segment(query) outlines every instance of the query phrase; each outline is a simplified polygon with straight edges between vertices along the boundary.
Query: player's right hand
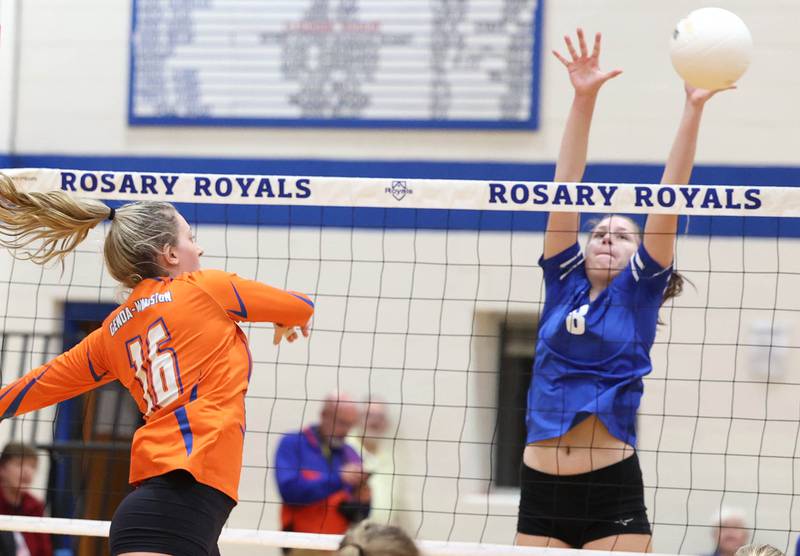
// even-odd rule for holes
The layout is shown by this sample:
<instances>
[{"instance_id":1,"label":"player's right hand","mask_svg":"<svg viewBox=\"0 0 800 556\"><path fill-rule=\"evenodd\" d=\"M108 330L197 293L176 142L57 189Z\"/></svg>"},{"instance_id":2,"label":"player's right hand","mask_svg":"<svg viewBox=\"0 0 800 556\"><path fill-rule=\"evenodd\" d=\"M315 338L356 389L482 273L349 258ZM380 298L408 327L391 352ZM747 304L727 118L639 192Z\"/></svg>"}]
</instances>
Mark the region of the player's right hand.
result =
<instances>
[{"instance_id":1,"label":"player's right hand","mask_svg":"<svg viewBox=\"0 0 800 556\"><path fill-rule=\"evenodd\" d=\"M606 72L599 69L599 60L601 49L601 34L597 33L594 40L593 51L589 53L583 30L579 27L577 31L579 50L575 48L571 38L565 34L564 40L569 54L569 58L562 55L557 51L553 51L554 56L567 68L571 82L577 95L596 95L602 85L607 81L621 74L621 70L617 69Z\"/></svg>"}]
</instances>

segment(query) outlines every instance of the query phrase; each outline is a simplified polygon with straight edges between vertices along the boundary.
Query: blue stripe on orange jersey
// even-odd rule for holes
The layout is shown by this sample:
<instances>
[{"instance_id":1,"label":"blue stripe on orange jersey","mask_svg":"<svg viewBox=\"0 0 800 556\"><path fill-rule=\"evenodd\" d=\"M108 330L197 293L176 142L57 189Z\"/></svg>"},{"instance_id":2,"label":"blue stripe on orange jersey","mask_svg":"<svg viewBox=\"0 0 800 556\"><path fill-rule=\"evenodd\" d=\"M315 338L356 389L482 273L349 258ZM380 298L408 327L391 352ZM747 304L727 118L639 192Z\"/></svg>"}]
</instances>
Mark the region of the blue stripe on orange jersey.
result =
<instances>
[{"instance_id":1,"label":"blue stripe on orange jersey","mask_svg":"<svg viewBox=\"0 0 800 556\"><path fill-rule=\"evenodd\" d=\"M187 455L191 455L193 446L193 435L186 411L184 405L176 409L174 413L178 422L182 434L186 449Z\"/></svg>"},{"instance_id":2,"label":"blue stripe on orange jersey","mask_svg":"<svg viewBox=\"0 0 800 556\"><path fill-rule=\"evenodd\" d=\"M110 372L106 371L99 375L95 372L93 364L91 360L90 352L87 349L87 358L90 372L92 377L95 382L99 382L105 376Z\"/></svg>"},{"instance_id":3,"label":"blue stripe on orange jersey","mask_svg":"<svg viewBox=\"0 0 800 556\"><path fill-rule=\"evenodd\" d=\"M238 316L242 318L242 319L246 319L248 314L244 303L238 291L233 283L230 284L238 301L240 307L239 311L228 309L228 313L229 312Z\"/></svg>"},{"instance_id":4,"label":"blue stripe on orange jersey","mask_svg":"<svg viewBox=\"0 0 800 556\"><path fill-rule=\"evenodd\" d=\"M16 413L24 398L30 390L38 381L50 368L49 366L26 385L17 395L12 402L11 402L2 416L0 416L0 421L14 416ZM11 391L10 388L7 393Z\"/></svg>"},{"instance_id":5,"label":"blue stripe on orange jersey","mask_svg":"<svg viewBox=\"0 0 800 556\"><path fill-rule=\"evenodd\" d=\"M307 304L313 308L314 307L314 303L309 299L303 296L295 294L290 292L290 296L291 295L299 299Z\"/></svg>"}]
</instances>

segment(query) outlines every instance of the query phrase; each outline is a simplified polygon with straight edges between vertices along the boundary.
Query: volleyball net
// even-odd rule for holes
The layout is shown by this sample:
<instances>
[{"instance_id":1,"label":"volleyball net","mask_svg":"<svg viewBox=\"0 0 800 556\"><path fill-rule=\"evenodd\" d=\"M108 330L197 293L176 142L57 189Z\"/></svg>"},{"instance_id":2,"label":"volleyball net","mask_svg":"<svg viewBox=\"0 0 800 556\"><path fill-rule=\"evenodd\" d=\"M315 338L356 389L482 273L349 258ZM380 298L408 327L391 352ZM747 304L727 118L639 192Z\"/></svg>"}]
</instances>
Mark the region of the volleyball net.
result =
<instances>
[{"instance_id":1,"label":"volleyball net","mask_svg":"<svg viewBox=\"0 0 800 556\"><path fill-rule=\"evenodd\" d=\"M254 365L247 401L247 429L239 504L231 516L222 542L331 549L335 539L278 532L281 501L275 483L275 450L283 434L318 422L322 400L332 391L345 392L365 407L371 402L387 409L388 425L378 440L384 493L373 508L372 519L404 526L432 554L503 554L513 540L517 515L519 468L525 437L525 401L544 290L539 260L547 211L578 211L587 215L681 213L675 267L694 284L663 308L638 421L639 450L656 553L711 552L712 516L729 507L745 512L752 539L786 549L795 542L800 513L795 502L797 489L800 381L796 372L800 315L800 190L791 187L683 186L486 181L171 174L38 169L7 170L20 189L60 190L118 205L132 200L172 201L193 226L204 252L203 264L311 295L317 307L309 340L272 347L272 325L246 324ZM85 399L11 420L0 427L0 439L35 443L47 456L36 488L68 522L41 520L40 530L58 532L109 512L127 491L127 443L139 420L125 393L110 386ZM63 264L44 268L0 252L0 303L3 307L2 380L4 385L61 351L64 342L78 338L119 299L119 290L102 265L102 225Z\"/></svg>"}]
</instances>

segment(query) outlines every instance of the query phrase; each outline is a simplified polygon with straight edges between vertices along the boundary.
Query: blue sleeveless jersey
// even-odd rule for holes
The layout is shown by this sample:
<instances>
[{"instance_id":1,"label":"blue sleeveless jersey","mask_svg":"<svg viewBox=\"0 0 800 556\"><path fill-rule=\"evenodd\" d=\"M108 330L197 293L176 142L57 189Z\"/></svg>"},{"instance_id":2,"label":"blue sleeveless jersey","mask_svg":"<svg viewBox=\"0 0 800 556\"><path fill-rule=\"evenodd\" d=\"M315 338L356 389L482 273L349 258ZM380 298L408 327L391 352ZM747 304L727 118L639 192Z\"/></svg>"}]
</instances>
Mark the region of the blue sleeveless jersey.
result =
<instances>
[{"instance_id":1,"label":"blue sleeveless jersey","mask_svg":"<svg viewBox=\"0 0 800 556\"><path fill-rule=\"evenodd\" d=\"M532 378L528 394L527 413L528 443L561 436L592 414L596 415L616 438L634 446L636 442L636 416L643 388L642 378L652 370L649 352L654 340L659 310L671 270L662 268L649 255L642 244L627 266L593 302L589 300L590 284L586 275L583 255L577 243L552 258L538 261L543 268L545 287L545 304L541 315Z\"/></svg>"}]
</instances>

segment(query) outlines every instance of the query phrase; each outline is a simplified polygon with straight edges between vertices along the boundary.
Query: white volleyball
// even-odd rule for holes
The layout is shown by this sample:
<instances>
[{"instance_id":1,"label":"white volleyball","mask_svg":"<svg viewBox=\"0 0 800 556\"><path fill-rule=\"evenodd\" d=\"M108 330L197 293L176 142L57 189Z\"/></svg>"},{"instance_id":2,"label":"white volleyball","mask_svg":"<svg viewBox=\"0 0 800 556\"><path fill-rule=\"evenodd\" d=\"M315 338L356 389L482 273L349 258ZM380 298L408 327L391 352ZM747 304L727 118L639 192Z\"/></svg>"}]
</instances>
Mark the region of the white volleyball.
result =
<instances>
[{"instance_id":1,"label":"white volleyball","mask_svg":"<svg viewBox=\"0 0 800 556\"><path fill-rule=\"evenodd\" d=\"M749 30L743 21L732 12L719 8L702 8L692 12L678 23L673 33L670 46L672 64L678 73L686 82L695 87L713 90L725 88L734 84L744 74L750 63L752 52L752 38Z\"/></svg>"}]
</instances>

